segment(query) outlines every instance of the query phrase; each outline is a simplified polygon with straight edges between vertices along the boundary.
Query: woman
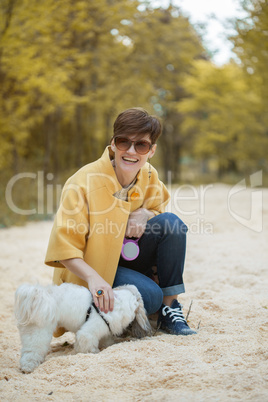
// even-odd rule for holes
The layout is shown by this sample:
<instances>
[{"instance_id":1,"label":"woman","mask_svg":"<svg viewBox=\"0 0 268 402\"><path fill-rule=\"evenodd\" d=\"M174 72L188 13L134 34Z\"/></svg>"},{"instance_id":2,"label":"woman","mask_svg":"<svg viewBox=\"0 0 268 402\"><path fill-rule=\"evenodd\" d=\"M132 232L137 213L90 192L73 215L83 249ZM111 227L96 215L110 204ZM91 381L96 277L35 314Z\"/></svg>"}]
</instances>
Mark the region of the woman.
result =
<instances>
[{"instance_id":1,"label":"woman","mask_svg":"<svg viewBox=\"0 0 268 402\"><path fill-rule=\"evenodd\" d=\"M145 308L148 314L159 312L158 322L161 329L173 334L186 335L195 333L187 324L183 316L181 306L177 299L178 294L183 293L184 289L182 276L184 265L187 226L174 214L163 212L170 198L167 189L159 179L157 172L146 160L152 158L156 150L156 142L161 133L161 125L158 119L140 108L130 108L119 114L114 124L114 133L111 142L100 159L83 167L68 180L63 189L60 206L56 216L50 239L45 263L55 267L53 283L71 282L88 287L93 296L96 306L103 312L113 311L114 300L113 287L131 283L136 286L142 295ZM124 238L139 238L138 244L140 249L139 255L133 260L129 261L120 255ZM159 285L150 278L153 266L157 266ZM56 336L60 336L65 330L59 330Z\"/></svg>"}]
</instances>

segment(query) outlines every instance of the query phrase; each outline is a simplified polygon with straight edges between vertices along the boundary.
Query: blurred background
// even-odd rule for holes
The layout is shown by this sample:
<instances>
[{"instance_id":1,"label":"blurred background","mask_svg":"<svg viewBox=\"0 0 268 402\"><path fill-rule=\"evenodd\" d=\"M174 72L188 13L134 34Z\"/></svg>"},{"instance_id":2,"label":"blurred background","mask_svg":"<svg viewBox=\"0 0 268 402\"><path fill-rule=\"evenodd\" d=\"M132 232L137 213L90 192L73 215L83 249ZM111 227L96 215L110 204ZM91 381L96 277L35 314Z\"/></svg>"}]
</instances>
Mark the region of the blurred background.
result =
<instances>
[{"instance_id":1,"label":"blurred background","mask_svg":"<svg viewBox=\"0 0 268 402\"><path fill-rule=\"evenodd\" d=\"M177 185L220 182L233 184L261 169L263 176L263 185L267 186L268 114L268 0L234 0L236 13L225 16L226 5L220 5L219 14L205 6L216 2L190 0L186 1L86 0L1 0L0 7L0 195L1 201L0 228L36 219L50 219L56 210L62 185L69 176L82 166L100 157L112 136L113 121L120 112L128 107L139 106L160 117L163 124L163 133L152 163L158 169L162 180L170 180ZM223 29L220 35L212 28L220 25Z\"/></svg>"}]
</instances>

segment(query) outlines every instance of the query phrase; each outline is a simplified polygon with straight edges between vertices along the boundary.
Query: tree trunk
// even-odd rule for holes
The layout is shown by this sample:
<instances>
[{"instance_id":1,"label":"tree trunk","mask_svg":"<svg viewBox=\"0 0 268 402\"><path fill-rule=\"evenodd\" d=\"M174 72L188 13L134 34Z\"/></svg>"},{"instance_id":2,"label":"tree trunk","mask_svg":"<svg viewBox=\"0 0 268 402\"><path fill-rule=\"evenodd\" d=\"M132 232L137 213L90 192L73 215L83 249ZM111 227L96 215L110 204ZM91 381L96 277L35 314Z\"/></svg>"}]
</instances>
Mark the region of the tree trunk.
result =
<instances>
[{"instance_id":1,"label":"tree trunk","mask_svg":"<svg viewBox=\"0 0 268 402\"><path fill-rule=\"evenodd\" d=\"M44 148L45 150L43 162L43 168L44 176L45 178L49 170L50 165L51 153L51 134L50 136L51 128L51 117L49 116L47 116L44 121L43 129L44 141Z\"/></svg>"},{"instance_id":2,"label":"tree trunk","mask_svg":"<svg viewBox=\"0 0 268 402\"><path fill-rule=\"evenodd\" d=\"M16 143L13 137L12 139L12 146L13 144L12 153L12 159L13 171L14 175L18 174L19 170L19 158L17 150Z\"/></svg>"},{"instance_id":3,"label":"tree trunk","mask_svg":"<svg viewBox=\"0 0 268 402\"><path fill-rule=\"evenodd\" d=\"M76 125L75 142L75 166L79 168L82 166L83 146L83 136L82 111L82 107L81 105L77 105L75 117L76 121Z\"/></svg>"}]
</instances>

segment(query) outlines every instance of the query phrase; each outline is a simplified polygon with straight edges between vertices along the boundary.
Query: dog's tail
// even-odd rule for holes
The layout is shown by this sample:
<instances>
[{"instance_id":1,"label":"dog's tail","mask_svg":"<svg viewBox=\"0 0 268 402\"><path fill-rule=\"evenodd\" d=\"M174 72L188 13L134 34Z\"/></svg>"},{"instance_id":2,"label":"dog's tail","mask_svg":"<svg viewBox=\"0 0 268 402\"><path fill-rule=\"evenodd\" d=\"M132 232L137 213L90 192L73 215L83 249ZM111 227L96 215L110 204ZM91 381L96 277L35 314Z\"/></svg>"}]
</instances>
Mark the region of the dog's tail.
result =
<instances>
[{"instance_id":1,"label":"dog's tail","mask_svg":"<svg viewBox=\"0 0 268 402\"><path fill-rule=\"evenodd\" d=\"M138 306L135 313L136 315L131 327L132 336L136 337L137 338L141 338L146 336L150 336L152 333L152 329L147 316L144 306L143 300L140 293L135 285L126 285L125 287L133 293L133 294L136 298L138 302Z\"/></svg>"},{"instance_id":2,"label":"dog's tail","mask_svg":"<svg viewBox=\"0 0 268 402\"><path fill-rule=\"evenodd\" d=\"M51 323L56 320L56 306L55 301L51 293L48 289L38 285L23 284L16 290L15 297L15 316L17 320L17 324L21 326L25 326L29 324L35 324L38 326L43 326L46 321Z\"/></svg>"}]
</instances>

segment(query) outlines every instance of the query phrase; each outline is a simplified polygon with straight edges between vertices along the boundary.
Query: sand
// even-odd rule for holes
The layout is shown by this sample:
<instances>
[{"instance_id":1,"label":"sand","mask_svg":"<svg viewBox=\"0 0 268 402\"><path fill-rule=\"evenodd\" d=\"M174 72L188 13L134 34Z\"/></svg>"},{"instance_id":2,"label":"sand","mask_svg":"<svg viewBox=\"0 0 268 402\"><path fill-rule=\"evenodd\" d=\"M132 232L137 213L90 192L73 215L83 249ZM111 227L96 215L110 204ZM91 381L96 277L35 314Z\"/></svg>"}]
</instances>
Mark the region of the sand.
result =
<instances>
[{"instance_id":1,"label":"sand","mask_svg":"<svg viewBox=\"0 0 268 402\"><path fill-rule=\"evenodd\" d=\"M158 331L154 336L139 340L122 340L95 355L73 354L74 335L69 333L52 341L51 350L43 364L30 374L22 374L19 369L20 341L13 313L14 293L17 287L24 282L50 284L53 270L45 266L43 262L52 222L31 223L23 227L15 227L0 230L0 265L1 273L0 292L1 308L0 321L1 343L0 376L0 401L208 401L268 401L268 202L268 189L244 190L231 196L231 211L227 210L231 187L224 185L214 185L210 187L182 188L178 191L173 189L173 206L169 210L179 214L189 227L186 265L184 278L187 292L180 297L186 314L192 299L193 303L189 317L189 325L194 328L199 327L197 335L185 337L169 335ZM260 193L263 197L263 209L257 199ZM253 201L252 216L254 220L250 223L250 208ZM239 216L244 218L244 225L238 222ZM182 195L188 199L179 199Z\"/></svg>"}]
</instances>

